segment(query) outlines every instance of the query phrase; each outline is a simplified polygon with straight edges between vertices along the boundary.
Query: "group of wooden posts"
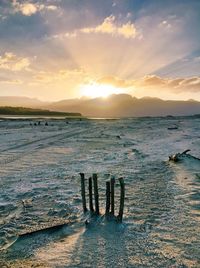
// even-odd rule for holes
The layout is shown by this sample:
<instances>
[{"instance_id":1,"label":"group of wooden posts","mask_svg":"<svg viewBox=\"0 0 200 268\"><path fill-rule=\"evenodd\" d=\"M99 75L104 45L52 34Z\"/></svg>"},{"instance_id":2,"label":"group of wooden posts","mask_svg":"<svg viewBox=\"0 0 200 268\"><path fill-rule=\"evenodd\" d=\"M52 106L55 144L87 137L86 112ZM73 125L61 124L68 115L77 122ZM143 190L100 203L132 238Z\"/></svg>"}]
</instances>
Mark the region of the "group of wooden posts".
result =
<instances>
[{"instance_id":1,"label":"group of wooden posts","mask_svg":"<svg viewBox=\"0 0 200 268\"><path fill-rule=\"evenodd\" d=\"M115 193L114 189L115 183L115 178L111 177L110 181L106 181L106 199L105 216L107 220L117 220L117 222L122 222L123 216L124 206L125 192L125 188L124 181L122 177L119 178L120 188L120 203L119 212L117 216L114 215L115 209ZM98 185L98 181L97 174L93 174L91 178L90 176L88 180L89 202L89 209L92 214L97 216L100 215L99 206L99 198ZM84 173L80 173L81 179L81 191L83 210L85 214L88 211L86 203L85 182L85 175ZM93 201L93 188L94 190L94 198L95 208L94 210Z\"/></svg>"}]
</instances>

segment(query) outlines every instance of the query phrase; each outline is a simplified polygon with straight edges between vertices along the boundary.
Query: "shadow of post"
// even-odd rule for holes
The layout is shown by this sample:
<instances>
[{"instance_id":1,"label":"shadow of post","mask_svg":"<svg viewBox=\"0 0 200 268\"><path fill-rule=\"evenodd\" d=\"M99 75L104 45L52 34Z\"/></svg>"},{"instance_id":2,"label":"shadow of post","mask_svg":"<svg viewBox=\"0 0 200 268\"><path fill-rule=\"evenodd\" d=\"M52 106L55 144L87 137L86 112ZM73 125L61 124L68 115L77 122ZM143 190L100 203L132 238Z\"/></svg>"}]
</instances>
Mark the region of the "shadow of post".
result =
<instances>
[{"instance_id":1,"label":"shadow of post","mask_svg":"<svg viewBox=\"0 0 200 268\"><path fill-rule=\"evenodd\" d=\"M127 267L128 259L128 255L127 253L125 237L124 238L125 225L112 222L106 222L100 225L86 229L84 233L80 236L74 248L70 263L67 267L113 267Z\"/></svg>"}]
</instances>

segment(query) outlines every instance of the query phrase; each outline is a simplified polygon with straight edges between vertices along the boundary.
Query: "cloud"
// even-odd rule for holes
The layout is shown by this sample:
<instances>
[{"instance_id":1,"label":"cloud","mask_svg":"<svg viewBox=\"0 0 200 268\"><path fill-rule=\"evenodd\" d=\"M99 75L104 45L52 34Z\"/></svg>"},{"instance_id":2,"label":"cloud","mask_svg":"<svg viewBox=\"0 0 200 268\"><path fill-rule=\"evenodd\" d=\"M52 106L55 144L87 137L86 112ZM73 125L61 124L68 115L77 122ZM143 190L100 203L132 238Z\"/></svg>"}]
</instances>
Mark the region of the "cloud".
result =
<instances>
[{"instance_id":1,"label":"cloud","mask_svg":"<svg viewBox=\"0 0 200 268\"><path fill-rule=\"evenodd\" d=\"M141 35L139 35L134 24L129 21L128 22L123 24L121 23L117 23L116 18L115 16L111 15L110 16L105 18L102 23L94 27L87 27L67 32L56 34L50 37L49 38L49 39L53 38L57 39L72 38L78 37L76 36L81 33L86 34L92 34L90 33L99 34L105 34L113 36L119 36L123 37L127 39L133 39L138 35L141 39Z\"/></svg>"},{"instance_id":2,"label":"cloud","mask_svg":"<svg viewBox=\"0 0 200 268\"><path fill-rule=\"evenodd\" d=\"M179 86L182 81L184 81L184 78L175 78L177 79L173 79L169 81L168 80L168 85L173 88L175 88Z\"/></svg>"},{"instance_id":3,"label":"cloud","mask_svg":"<svg viewBox=\"0 0 200 268\"><path fill-rule=\"evenodd\" d=\"M174 93L178 93L191 92L196 93L200 92L200 77L178 78L164 78L154 75L149 75L138 79L132 80L121 79L113 76L107 76L103 77L96 81L97 83L102 84L110 84L116 87L127 89L125 88L139 89L137 90L144 89L149 90L153 89L158 91L170 91Z\"/></svg>"},{"instance_id":4,"label":"cloud","mask_svg":"<svg viewBox=\"0 0 200 268\"><path fill-rule=\"evenodd\" d=\"M126 88L132 86L132 83L126 80L122 79L112 76L106 76L101 78L96 81L99 84L106 84L111 85L118 88Z\"/></svg>"},{"instance_id":5,"label":"cloud","mask_svg":"<svg viewBox=\"0 0 200 268\"><path fill-rule=\"evenodd\" d=\"M53 5L47 5L36 3L31 3L27 2L23 3L19 3L17 0L13 0L13 5L15 13L16 12L20 12L25 16L30 16L40 11L44 10L48 10L53 11L57 10L57 6Z\"/></svg>"},{"instance_id":6,"label":"cloud","mask_svg":"<svg viewBox=\"0 0 200 268\"><path fill-rule=\"evenodd\" d=\"M172 28L172 24L170 23L168 22L170 21L164 20L159 24L159 27L166 29L171 29Z\"/></svg>"},{"instance_id":7,"label":"cloud","mask_svg":"<svg viewBox=\"0 0 200 268\"><path fill-rule=\"evenodd\" d=\"M163 79L155 75L147 75L149 76L145 76L143 79L142 84L145 86L164 86L166 83L167 82Z\"/></svg>"},{"instance_id":8,"label":"cloud","mask_svg":"<svg viewBox=\"0 0 200 268\"><path fill-rule=\"evenodd\" d=\"M6 70L15 71L28 70L28 68L30 65L30 60L28 58L24 58L16 56L14 53L10 52L6 52L4 55L0 56L0 69L2 69Z\"/></svg>"},{"instance_id":9,"label":"cloud","mask_svg":"<svg viewBox=\"0 0 200 268\"><path fill-rule=\"evenodd\" d=\"M71 32L69 32L62 34L56 34L49 37L50 36L46 37L47 40L56 39L60 40L58 39L62 40L66 38L73 38L77 37L77 32L75 31Z\"/></svg>"},{"instance_id":10,"label":"cloud","mask_svg":"<svg viewBox=\"0 0 200 268\"><path fill-rule=\"evenodd\" d=\"M26 4L18 4L17 6L17 10L21 12L23 15L27 16L31 16L31 15L36 13L37 11L37 6L33 4L29 3L24 3Z\"/></svg>"},{"instance_id":11,"label":"cloud","mask_svg":"<svg viewBox=\"0 0 200 268\"><path fill-rule=\"evenodd\" d=\"M5 84L18 85L23 83L22 80L16 79L4 79L0 78L0 83Z\"/></svg>"},{"instance_id":12,"label":"cloud","mask_svg":"<svg viewBox=\"0 0 200 268\"><path fill-rule=\"evenodd\" d=\"M48 10L53 10L51 11L57 10L57 6L53 5L48 5L50 6L46 6L47 11Z\"/></svg>"},{"instance_id":13,"label":"cloud","mask_svg":"<svg viewBox=\"0 0 200 268\"><path fill-rule=\"evenodd\" d=\"M80 30L81 32L89 34L90 33L97 33L110 34L114 36L122 36L125 38L135 38L137 34L137 32L134 24L130 22L130 21L124 24L122 24L116 23L116 19L115 16L112 15L106 18L105 18L103 22L95 27L92 27L84 28Z\"/></svg>"},{"instance_id":14,"label":"cloud","mask_svg":"<svg viewBox=\"0 0 200 268\"><path fill-rule=\"evenodd\" d=\"M182 87L190 92L200 92L200 77L192 77L194 78L190 78L184 79L184 80L180 82L180 86L178 87L182 88Z\"/></svg>"},{"instance_id":15,"label":"cloud","mask_svg":"<svg viewBox=\"0 0 200 268\"><path fill-rule=\"evenodd\" d=\"M164 78L154 75L150 75L152 76L146 76L143 78L138 80L135 84L136 85L140 87L144 87L153 88L158 90L168 90L174 93L178 93L191 92L196 93L200 92L200 77L177 78Z\"/></svg>"}]
</instances>

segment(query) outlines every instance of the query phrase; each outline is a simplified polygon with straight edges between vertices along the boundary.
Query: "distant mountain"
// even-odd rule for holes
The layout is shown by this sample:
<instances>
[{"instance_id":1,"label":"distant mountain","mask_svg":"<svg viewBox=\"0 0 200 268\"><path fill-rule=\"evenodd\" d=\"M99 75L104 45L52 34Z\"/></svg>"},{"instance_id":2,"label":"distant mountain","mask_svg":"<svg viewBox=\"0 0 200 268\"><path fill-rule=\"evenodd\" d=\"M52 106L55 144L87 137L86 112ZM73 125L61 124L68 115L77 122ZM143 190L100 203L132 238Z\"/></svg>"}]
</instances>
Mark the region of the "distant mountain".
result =
<instances>
[{"instance_id":1,"label":"distant mountain","mask_svg":"<svg viewBox=\"0 0 200 268\"><path fill-rule=\"evenodd\" d=\"M139 99L127 94L114 94L106 98L98 98L90 99L86 98L74 99L60 100L62 101L47 103L49 102L42 102L36 99L25 98L17 97L0 97L0 106L21 106L25 107L47 109L53 111L76 113L78 112L85 116L100 117L117 117L152 116L181 115L189 115L200 114L200 102L192 100L186 101L166 101L156 98L146 97ZM8 103L2 105L3 101Z\"/></svg>"},{"instance_id":2,"label":"distant mountain","mask_svg":"<svg viewBox=\"0 0 200 268\"><path fill-rule=\"evenodd\" d=\"M114 94L107 98L83 99L78 99L64 100L47 105L48 108L58 111L78 111L86 116L103 117L121 117L144 116L155 116L178 115L187 115L200 114L200 102L196 101L166 101L156 98L145 97L145 98L138 99L127 94Z\"/></svg>"},{"instance_id":3,"label":"distant mountain","mask_svg":"<svg viewBox=\"0 0 200 268\"><path fill-rule=\"evenodd\" d=\"M0 106L7 106L24 107L39 108L41 107L49 104L49 102L43 102L35 98L22 97L14 96L6 96L4 97L0 97Z\"/></svg>"}]
</instances>

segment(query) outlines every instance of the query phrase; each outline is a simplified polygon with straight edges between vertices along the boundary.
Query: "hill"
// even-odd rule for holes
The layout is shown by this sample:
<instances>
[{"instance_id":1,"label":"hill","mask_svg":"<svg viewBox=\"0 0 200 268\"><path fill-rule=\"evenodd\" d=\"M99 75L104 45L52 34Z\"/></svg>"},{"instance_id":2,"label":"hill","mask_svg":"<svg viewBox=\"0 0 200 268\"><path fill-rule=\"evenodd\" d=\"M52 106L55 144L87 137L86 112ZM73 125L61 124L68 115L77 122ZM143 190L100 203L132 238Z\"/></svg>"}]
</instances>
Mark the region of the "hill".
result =
<instances>
[{"instance_id":1,"label":"hill","mask_svg":"<svg viewBox=\"0 0 200 268\"><path fill-rule=\"evenodd\" d=\"M57 111L61 111L63 112L68 110L72 111L78 111L86 116L103 117L127 117L154 116L179 115L187 115L200 114L200 102L194 101L167 101L156 98L143 98L139 99L131 96L127 94L114 94L107 98L84 99L64 100L57 102L52 103L46 106L48 109L52 109Z\"/></svg>"},{"instance_id":2,"label":"hill","mask_svg":"<svg viewBox=\"0 0 200 268\"><path fill-rule=\"evenodd\" d=\"M85 98L75 99L69 99L63 100L56 102L42 102L36 99L31 99L24 97L0 97L0 106L16 106L32 108L36 108L65 113L69 113L68 112L77 114L77 111L85 116L98 117L130 117L153 116L164 116L171 115L176 116L200 114L200 102L192 100L184 101L180 101L164 100L157 98L153 98L147 97L138 99L127 94L114 94L106 98L99 98L89 99ZM3 100L7 103L6 105L2 105Z\"/></svg>"},{"instance_id":3,"label":"hill","mask_svg":"<svg viewBox=\"0 0 200 268\"><path fill-rule=\"evenodd\" d=\"M61 112L38 109L34 109L21 107L13 107L3 106L5 107L0 107L0 115L22 115L27 116L25 115L36 116L75 116L79 117L82 115L79 113L71 113Z\"/></svg>"}]
</instances>

